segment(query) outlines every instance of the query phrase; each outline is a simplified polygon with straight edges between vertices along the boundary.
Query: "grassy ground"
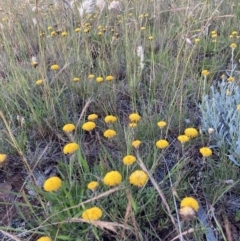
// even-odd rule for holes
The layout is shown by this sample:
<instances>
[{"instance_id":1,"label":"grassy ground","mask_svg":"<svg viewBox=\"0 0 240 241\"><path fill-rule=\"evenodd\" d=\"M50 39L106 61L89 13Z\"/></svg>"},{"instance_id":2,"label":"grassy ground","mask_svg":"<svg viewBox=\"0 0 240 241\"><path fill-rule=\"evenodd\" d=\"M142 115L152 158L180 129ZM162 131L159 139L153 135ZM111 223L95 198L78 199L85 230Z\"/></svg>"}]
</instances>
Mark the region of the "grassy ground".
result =
<instances>
[{"instance_id":1,"label":"grassy ground","mask_svg":"<svg viewBox=\"0 0 240 241\"><path fill-rule=\"evenodd\" d=\"M217 89L217 83L223 79L222 75L235 77L234 83L239 84L239 30L240 8L238 1L177 1L148 0L144 1L121 1L110 10L111 1L94 1L89 13L81 10L81 0L70 6L70 1L19 1L2 0L0 4L0 81L1 87L0 110L0 152L8 156L0 165L0 228L3 240L36 240L42 236L47 236L54 240L150 240L219 240L238 241L240 236L239 166L228 159L227 149L218 147L213 134L202 128L200 104L212 86ZM199 205L198 213L191 209L193 215L179 215L181 200L185 197L194 197ZM129 175L136 170L144 170L149 180L140 188L129 184ZM57 176L63 181L57 192L48 192L43 189L43 182L53 176ZM112 170L116 170L123 176L120 184L112 187L105 185L104 176ZM101 209L102 215L99 220L90 222L82 218L83 211L95 206ZM176 139L189 127L197 128L198 135L183 145ZM82 129L90 114L97 114L96 126L91 132ZM73 154L65 154L63 149L65 145L74 142L80 146ZM123 164L122 159L130 154L136 157L136 162L128 166ZM133 113L138 113L141 118L133 128L128 117ZM212 155L204 158L198 150L204 146L211 148ZM75 124L75 130L69 134L61 129L67 123ZM156 143L159 139L167 140L169 144L166 148L157 148ZM116 136L109 138L103 137L106 129L114 129ZM108 114L117 117L117 122L107 123L103 120ZM97 181L99 185L94 191L88 189L87 184L92 181ZM132 147L133 140L141 140L139 148ZM163 120L167 125L161 128L156 124ZM207 70L211 73L204 77L201 70ZM233 43L238 44L234 49L229 46ZM55 71L53 65L59 66Z\"/></svg>"}]
</instances>

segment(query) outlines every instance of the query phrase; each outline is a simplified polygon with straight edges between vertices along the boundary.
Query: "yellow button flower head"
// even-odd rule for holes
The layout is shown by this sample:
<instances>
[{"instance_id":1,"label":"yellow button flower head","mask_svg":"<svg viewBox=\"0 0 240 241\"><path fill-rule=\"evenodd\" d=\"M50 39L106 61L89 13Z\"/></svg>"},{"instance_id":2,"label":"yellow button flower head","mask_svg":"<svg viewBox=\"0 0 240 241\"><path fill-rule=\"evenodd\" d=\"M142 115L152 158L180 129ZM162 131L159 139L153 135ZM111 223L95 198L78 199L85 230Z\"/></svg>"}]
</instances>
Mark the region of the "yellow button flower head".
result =
<instances>
[{"instance_id":1,"label":"yellow button flower head","mask_svg":"<svg viewBox=\"0 0 240 241\"><path fill-rule=\"evenodd\" d=\"M129 115L129 120L134 123L135 123L139 122L141 118L139 114L137 113L133 113Z\"/></svg>"},{"instance_id":2,"label":"yellow button flower head","mask_svg":"<svg viewBox=\"0 0 240 241\"><path fill-rule=\"evenodd\" d=\"M0 154L0 164L4 162L6 160L7 156L6 154Z\"/></svg>"},{"instance_id":3,"label":"yellow button flower head","mask_svg":"<svg viewBox=\"0 0 240 241\"><path fill-rule=\"evenodd\" d=\"M103 135L105 135L103 136L107 138L111 138L115 136L116 136L116 131L112 130L113 129L109 129L105 131L104 131Z\"/></svg>"},{"instance_id":4,"label":"yellow button flower head","mask_svg":"<svg viewBox=\"0 0 240 241\"><path fill-rule=\"evenodd\" d=\"M217 34L213 34L210 36L214 39L217 38Z\"/></svg>"},{"instance_id":5,"label":"yellow button flower head","mask_svg":"<svg viewBox=\"0 0 240 241\"><path fill-rule=\"evenodd\" d=\"M65 31L64 30L61 34L61 36L65 36L63 37L67 36L67 32Z\"/></svg>"},{"instance_id":6,"label":"yellow button flower head","mask_svg":"<svg viewBox=\"0 0 240 241\"><path fill-rule=\"evenodd\" d=\"M111 81L115 78L113 76L109 75L110 76L106 76L105 80L106 78L106 81Z\"/></svg>"},{"instance_id":7,"label":"yellow button flower head","mask_svg":"<svg viewBox=\"0 0 240 241\"><path fill-rule=\"evenodd\" d=\"M98 117L98 115L96 114L90 114L89 116L88 114L88 119L89 121L93 121L97 119Z\"/></svg>"},{"instance_id":8,"label":"yellow button flower head","mask_svg":"<svg viewBox=\"0 0 240 241\"><path fill-rule=\"evenodd\" d=\"M147 174L143 171L141 170L137 170L135 171L129 176L129 180L130 184L140 187L141 187L145 185L148 179L148 178Z\"/></svg>"},{"instance_id":9,"label":"yellow button flower head","mask_svg":"<svg viewBox=\"0 0 240 241\"><path fill-rule=\"evenodd\" d=\"M117 117L116 117L112 115L109 115L104 118L105 123L113 123L117 121Z\"/></svg>"},{"instance_id":10,"label":"yellow button flower head","mask_svg":"<svg viewBox=\"0 0 240 241\"><path fill-rule=\"evenodd\" d=\"M74 77L73 80L75 82L79 82L80 80L80 78L76 77Z\"/></svg>"},{"instance_id":11,"label":"yellow button flower head","mask_svg":"<svg viewBox=\"0 0 240 241\"><path fill-rule=\"evenodd\" d=\"M235 49L237 47L236 43L233 43L229 46L233 49Z\"/></svg>"},{"instance_id":12,"label":"yellow button flower head","mask_svg":"<svg viewBox=\"0 0 240 241\"><path fill-rule=\"evenodd\" d=\"M177 139L178 139L182 144L189 141L189 137L186 135L179 135Z\"/></svg>"},{"instance_id":13,"label":"yellow button flower head","mask_svg":"<svg viewBox=\"0 0 240 241\"><path fill-rule=\"evenodd\" d=\"M42 81L44 80L40 79L36 81L36 85L40 85L44 82Z\"/></svg>"},{"instance_id":14,"label":"yellow button flower head","mask_svg":"<svg viewBox=\"0 0 240 241\"><path fill-rule=\"evenodd\" d=\"M153 39L153 36L149 36L148 39L151 40Z\"/></svg>"},{"instance_id":15,"label":"yellow button flower head","mask_svg":"<svg viewBox=\"0 0 240 241\"><path fill-rule=\"evenodd\" d=\"M31 65L36 68L38 66L38 62L37 61L33 61L32 60Z\"/></svg>"},{"instance_id":16,"label":"yellow button flower head","mask_svg":"<svg viewBox=\"0 0 240 241\"><path fill-rule=\"evenodd\" d=\"M192 197L186 197L181 201L180 206L181 208L186 207L190 207L194 209L195 211L196 212L197 212L199 208L199 204L198 204L197 200Z\"/></svg>"},{"instance_id":17,"label":"yellow button flower head","mask_svg":"<svg viewBox=\"0 0 240 241\"><path fill-rule=\"evenodd\" d=\"M96 81L99 83L103 82L104 79L102 77L98 77L97 76Z\"/></svg>"},{"instance_id":18,"label":"yellow button flower head","mask_svg":"<svg viewBox=\"0 0 240 241\"><path fill-rule=\"evenodd\" d=\"M100 184L96 181L92 181L88 183L87 188L91 190L92 190L96 189L99 185Z\"/></svg>"},{"instance_id":19,"label":"yellow button flower head","mask_svg":"<svg viewBox=\"0 0 240 241\"><path fill-rule=\"evenodd\" d=\"M43 186L44 190L48 192L57 191L61 186L62 181L61 180L59 177L55 176L49 178L44 182Z\"/></svg>"},{"instance_id":20,"label":"yellow button flower head","mask_svg":"<svg viewBox=\"0 0 240 241\"><path fill-rule=\"evenodd\" d=\"M85 220L91 221L95 221L101 218L103 213L102 214L102 210L100 208L96 207L91 207L93 208L86 209L82 214L82 218Z\"/></svg>"},{"instance_id":21,"label":"yellow button flower head","mask_svg":"<svg viewBox=\"0 0 240 241\"><path fill-rule=\"evenodd\" d=\"M237 105L237 110L240 110L240 104Z\"/></svg>"},{"instance_id":22,"label":"yellow button flower head","mask_svg":"<svg viewBox=\"0 0 240 241\"><path fill-rule=\"evenodd\" d=\"M186 128L184 132L184 134L190 138L193 138L197 136L198 135L198 131L194 128Z\"/></svg>"},{"instance_id":23,"label":"yellow button flower head","mask_svg":"<svg viewBox=\"0 0 240 241\"><path fill-rule=\"evenodd\" d=\"M136 163L136 159L135 156L131 155L128 155L123 158L123 163L126 165L130 165L134 163L135 161Z\"/></svg>"},{"instance_id":24,"label":"yellow button flower head","mask_svg":"<svg viewBox=\"0 0 240 241\"><path fill-rule=\"evenodd\" d=\"M195 44L199 43L200 42L200 38L195 38L194 40Z\"/></svg>"},{"instance_id":25,"label":"yellow button flower head","mask_svg":"<svg viewBox=\"0 0 240 241\"><path fill-rule=\"evenodd\" d=\"M232 76L231 76L227 78L227 81L232 82L234 81L234 77Z\"/></svg>"},{"instance_id":26,"label":"yellow button flower head","mask_svg":"<svg viewBox=\"0 0 240 241\"><path fill-rule=\"evenodd\" d=\"M137 123L129 123L129 127L132 128L133 128L137 127Z\"/></svg>"},{"instance_id":27,"label":"yellow button flower head","mask_svg":"<svg viewBox=\"0 0 240 241\"><path fill-rule=\"evenodd\" d=\"M168 124L164 121L160 121L157 123L158 127L163 128Z\"/></svg>"},{"instance_id":28,"label":"yellow button flower head","mask_svg":"<svg viewBox=\"0 0 240 241\"><path fill-rule=\"evenodd\" d=\"M52 65L51 65L50 69L55 71L58 70L59 70L59 66L56 64Z\"/></svg>"},{"instance_id":29,"label":"yellow button flower head","mask_svg":"<svg viewBox=\"0 0 240 241\"><path fill-rule=\"evenodd\" d=\"M82 129L86 131L92 131L96 126L97 125L93 122L91 121L87 121L89 122L85 122L82 126Z\"/></svg>"},{"instance_id":30,"label":"yellow button flower head","mask_svg":"<svg viewBox=\"0 0 240 241\"><path fill-rule=\"evenodd\" d=\"M169 146L169 145L168 141L164 140L158 140L156 143L156 145L158 148L163 149Z\"/></svg>"},{"instance_id":31,"label":"yellow button flower head","mask_svg":"<svg viewBox=\"0 0 240 241\"><path fill-rule=\"evenodd\" d=\"M110 186L115 186L121 183L122 179L122 175L117 171L111 171L107 173L104 177L103 181L105 185Z\"/></svg>"},{"instance_id":32,"label":"yellow button flower head","mask_svg":"<svg viewBox=\"0 0 240 241\"><path fill-rule=\"evenodd\" d=\"M57 32L55 31L53 31L49 34L52 36L56 36L57 34Z\"/></svg>"},{"instance_id":33,"label":"yellow button flower head","mask_svg":"<svg viewBox=\"0 0 240 241\"><path fill-rule=\"evenodd\" d=\"M52 27L50 26L49 25L47 29L49 30L52 30Z\"/></svg>"},{"instance_id":34,"label":"yellow button flower head","mask_svg":"<svg viewBox=\"0 0 240 241\"><path fill-rule=\"evenodd\" d=\"M208 157L212 155L212 150L210 148L206 147L202 147L201 149L200 147L200 153L201 153L203 157Z\"/></svg>"},{"instance_id":35,"label":"yellow button flower head","mask_svg":"<svg viewBox=\"0 0 240 241\"><path fill-rule=\"evenodd\" d=\"M89 74L88 77L89 79L93 79L94 77L94 75L93 74Z\"/></svg>"},{"instance_id":36,"label":"yellow button flower head","mask_svg":"<svg viewBox=\"0 0 240 241\"><path fill-rule=\"evenodd\" d=\"M202 70L202 75L206 77L207 76L211 73L207 70Z\"/></svg>"},{"instance_id":37,"label":"yellow button flower head","mask_svg":"<svg viewBox=\"0 0 240 241\"><path fill-rule=\"evenodd\" d=\"M46 236L42 236L44 237L40 237L39 239L36 240L39 241L52 241L52 239Z\"/></svg>"},{"instance_id":38,"label":"yellow button flower head","mask_svg":"<svg viewBox=\"0 0 240 241\"><path fill-rule=\"evenodd\" d=\"M62 131L69 132L73 132L71 131L75 130L75 125L70 123L65 125L64 125L62 129L64 130Z\"/></svg>"},{"instance_id":39,"label":"yellow button flower head","mask_svg":"<svg viewBox=\"0 0 240 241\"><path fill-rule=\"evenodd\" d=\"M141 141L139 140L135 140L132 142L132 146L137 149L137 147L138 149L141 143Z\"/></svg>"},{"instance_id":40,"label":"yellow button flower head","mask_svg":"<svg viewBox=\"0 0 240 241\"><path fill-rule=\"evenodd\" d=\"M80 32L81 28L77 28L73 31L77 32Z\"/></svg>"},{"instance_id":41,"label":"yellow button flower head","mask_svg":"<svg viewBox=\"0 0 240 241\"><path fill-rule=\"evenodd\" d=\"M75 152L75 151L79 149L79 145L77 143L73 142L71 143L69 143L64 146L63 151L64 154L71 154Z\"/></svg>"}]
</instances>

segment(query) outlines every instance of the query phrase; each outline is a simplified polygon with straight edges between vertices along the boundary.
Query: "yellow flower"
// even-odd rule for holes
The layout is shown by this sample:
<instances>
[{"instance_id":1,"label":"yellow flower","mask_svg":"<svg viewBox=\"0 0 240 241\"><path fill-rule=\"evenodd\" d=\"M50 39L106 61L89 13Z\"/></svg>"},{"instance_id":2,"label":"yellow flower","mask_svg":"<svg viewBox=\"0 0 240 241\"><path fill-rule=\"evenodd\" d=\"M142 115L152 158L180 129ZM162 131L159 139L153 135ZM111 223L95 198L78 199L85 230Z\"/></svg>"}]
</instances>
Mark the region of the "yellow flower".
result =
<instances>
[{"instance_id":1,"label":"yellow flower","mask_svg":"<svg viewBox=\"0 0 240 241\"><path fill-rule=\"evenodd\" d=\"M77 28L73 31L78 32L80 32L81 29L79 28Z\"/></svg>"},{"instance_id":2,"label":"yellow flower","mask_svg":"<svg viewBox=\"0 0 240 241\"><path fill-rule=\"evenodd\" d=\"M234 81L234 77L231 76L227 78L227 81L232 82Z\"/></svg>"},{"instance_id":3,"label":"yellow flower","mask_svg":"<svg viewBox=\"0 0 240 241\"><path fill-rule=\"evenodd\" d=\"M157 123L158 127L163 128L168 124L164 121L160 121Z\"/></svg>"},{"instance_id":4,"label":"yellow flower","mask_svg":"<svg viewBox=\"0 0 240 241\"><path fill-rule=\"evenodd\" d=\"M112 138L112 137L116 136L116 132L114 130L110 129L107 130L103 132L105 133L103 133L104 137L108 138Z\"/></svg>"},{"instance_id":5,"label":"yellow flower","mask_svg":"<svg viewBox=\"0 0 240 241\"><path fill-rule=\"evenodd\" d=\"M125 165L129 165L133 164L136 160L135 156L131 155L128 155L123 158L123 162Z\"/></svg>"},{"instance_id":6,"label":"yellow flower","mask_svg":"<svg viewBox=\"0 0 240 241\"><path fill-rule=\"evenodd\" d=\"M240 110L240 104L237 105L237 110Z\"/></svg>"},{"instance_id":7,"label":"yellow flower","mask_svg":"<svg viewBox=\"0 0 240 241\"><path fill-rule=\"evenodd\" d=\"M101 218L103 213L102 214L102 210L100 208L96 207L91 207L93 208L86 209L82 214L82 218L85 220L91 221L95 221Z\"/></svg>"},{"instance_id":8,"label":"yellow flower","mask_svg":"<svg viewBox=\"0 0 240 241\"><path fill-rule=\"evenodd\" d=\"M47 29L49 30L52 30L52 27L50 26L49 25Z\"/></svg>"},{"instance_id":9,"label":"yellow flower","mask_svg":"<svg viewBox=\"0 0 240 241\"><path fill-rule=\"evenodd\" d=\"M212 32L211 30L211 35L217 34L217 33L214 29Z\"/></svg>"},{"instance_id":10,"label":"yellow flower","mask_svg":"<svg viewBox=\"0 0 240 241\"><path fill-rule=\"evenodd\" d=\"M97 76L96 81L99 83L103 82L104 79L102 77L98 77Z\"/></svg>"},{"instance_id":11,"label":"yellow flower","mask_svg":"<svg viewBox=\"0 0 240 241\"><path fill-rule=\"evenodd\" d=\"M145 27L142 27L140 28L142 31L146 29Z\"/></svg>"},{"instance_id":12,"label":"yellow flower","mask_svg":"<svg viewBox=\"0 0 240 241\"><path fill-rule=\"evenodd\" d=\"M79 145L77 143L73 142L71 143L69 143L64 146L63 151L64 154L71 154L75 152L75 151L79 149Z\"/></svg>"},{"instance_id":13,"label":"yellow flower","mask_svg":"<svg viewBox=\"0 0 240 241\"><path fill-rule=\"evenodd\" d=\"M64 130L62 131L69 132L73 132L71 131L75 130L75 125L70 123L65 125L64 125L62 129Z\"/></svg>"},{"instance_id":14,"label":"yellow flower","mask_svg":"<svg viewBox=\"0 0 240 241\"><path fill-rule=\"evenodd\" d=\"M158 140L156 143L156 145L158 148L163 149L169 146L169 145L168 141L164 140Z\"/></svg>"},{"instance_id":15,"label":"yellow flower","mask_svg":"<svg viewBox=\"0 0 240 241\"><path fill-rule=\"evenodd\" d=\"M96 126L97 125L93 122L91 121L87 121L89 122L85 122L82 126L82 129L86 131L92 131Z\"/></svg>"},{"instance_id":16,"label":"yellow flower","mask_svg":"<svg viewBox=\"0 0 240 241\"><path fill-rule=\"evenodd\" d=\"M202 74L203 76L207 76L211 73L207 70L202 70Z\"/></svg>"},{"instance_id":17,"label":"yellow flower","mask_svg":"<svg viewBox=\"0 0 240 241\"><path fill-rule=\"evenodd\" d=\"M56 71L54 70L59 70L59 66L56 64L55 64L50 67L52 71L53 70Z\"/></svg>"},{"instance_id":18,"label":"yellow flower","mask_svg":"<svg viewBox=\"0 0 240 241\"><path fill-rule=\"evenodd\" d=\"M98 115L96 114L90 114L88 117L89 122L90 121L93 121L97 119L98 117Z\"/></svg>"},{"instance_id":19,"label":"yellow flower","mask_svg":"<svg viewBox=\"0 0 240 241\"><path fill-rule=\"evenodd\" d=\"M53 31L49 34L52 36L56 36L57 35L56 31Z\"/></svg>"},{"instance_id":20,"label":"yellow flower","mask_svg":"<svg viewBox=\"0 0 240 241\"><path fill-rule=\"evenodd\" d=\"M93 79L94 77L94 75L93 74L89 74L88 77L89 79Z\"/></svg>"},{"instance_id":21,"label":"yellow flower","mask_svg":"<svg viewBox=\"0 0 240 241\"><path fill-rule=\"evenodd\" d=\"M0 163L2 163L6 160L7 156L6 154L0 154Z\"/></svg>"},{"instance_id":22,"label":"yellow flower","mask_svg":"<svg viewBox=\"0 0 240 241\"><path fill-rule=\"evenodd\" d=\"M189 141L189 137L186 135L179 135L177 139L182 143L188 142Z\"/></svg>"},{"instance_id":23,"label":"yellow flower","mask_svg":"<svg viewBox=\"0 0 240 241\"><path fill-rule=\"evenodd\" d=\"M234 37L231 33L229 36L230 40L231 39Z\"/></svg>"},{"instance_id":24,"label":"yellow flower","mask_svg":"<svg viewBox=\"0 0 240 241\"><path fill-rule=\"evenodd\" d=\"M232 31L232 35L236 36L237 35L237 31Z\"/></svg>"},{"instance_id":25,"label":"yellow flower","mask_svg":"<svg viewBox=\"0 0 240 241\"><path fill-rule=\"evenodd\" d=\"M148 39L151 40L153 39L153 36L149 36Z\"/></svg>"},{"instance_id":26,"label":"yellow flower","mask_svg":"<svg viewBox=\"0 0 240 241\"><path fill-rule=\"evenodd\" d=\"M132 142L132 146L137 149L140 145L141 143L141 141L140 140L136 140Z\"/></svg>"},{"instance_id":27,"label":"yellow flower","mask_svg":"<svg viewBox=\"0 0 240 241\"><path fill-rule=\"evenodd\" d=\"M223 80L226 78L225 74L222 74L221 77Z\"/></svg>"},{"instance_id":28,"label":"yellow flower","mask_svg":"<svg viewBox=\"0 0 240 241\"><path fill-rule=\"evenodd\" d=\"M40 79L36 81L36 85L41 85L43 82L44 81Z\"/></svg>"},{"instance_id":29,"label":"yellow flower","mask_svg":"<svg viewBox=\"0 0 240 241\"><path fill-rule=\"evenodd\" d=\"M31 65L36 68L38 66L38 62L37 61L33 61L32 60Z\"/></svg>"},{"instance_id":30,"label":"yellow flower","mask_svg":"<svg viewBox=\"0 0 240 241\"><path fill-rule=\"evenodd\" d=\"M200 147L200 153L201 153L203 157L208 157L212 155L212 150L210 148L206 147L202 147L201 149Z\"/></svg>"},{"instance_id":31,"label":"yellow flower","mask_svg":"<svg viewBox=\"0 0 240 241\"><path fill-rule=\"evenodd\" d=\"M135 128L137 125L137 123L130 123L129 126L131 128Z\"/></svg>"},{"instance_id":32,"label":"yellow flower","mask_svg":"<svg viewBox=\"0 0 240 241\"><path fill-rule=\"evenodd\" d=\"M141 170L137 170L135 171L129 176L129 180L130 184L140 187L141 187L145 185L148 179L148 178L147 174L143 171Z\"/></svg>"},{"instance_id":33,"label":"yellow flower","mask_svg":"<svg viewBox=\"0 0 240 241\"><path fill-rule=\"evenodd\" d=\"M105 185L110 186L115 186L121 183L122 179L122 175L117 171L111 171L109 172L104 176L103 181Z\"/></svg>"},{"instance_id":34,"label":"yellow flower","mask_svg":"<svg viewBox=\"0 0 240 241\"><path fill-rule=\"evenodd\" d=\"M42 31L39 35L40 37L44 37L45 35L44 31L43 33Z\"/></svg>"},{"instance_id":35,"label":"yellow flower","mask_svg":"<svg viewBox=\"0 0 240 241\"><path fill-rule=\"evenodd\" d=\"M135 123L139 122L139 121L141 118L139 114L137 113L133 113L129 115L129 119L130 121Z\"/></svg>"},{"instance_id":36,"label":"yellow flower","mask_svg":"<svg viewBox=\"0 0 240 241\"><path fill-rule=\"evenodd\" d=\"M195 38L194 40L195 44L199 43L200 42L200 38Z\"/></svg>"},{"instance_id":37,"label":"yellow flower","mask_svg":"<svg viewBox=\"0 0 240 241\"><path fill-rule=\"evenodd\" d=\"M83 31L85 33L87 33L91 30L89 28L85 28Z\"/></svg>"},{"instance_id":38,"label":"yellow flower","mask_svg":"<svg viewBox=\"0 0 240 241\"><path fill-rule=\"evenodd\" d=\"M61 34L61 36L65 36L63 37L67 36L67 32L63 31Z\"/></svg>"},{"instance_id":39,"label":"yellow flower","mask_svg":"<svg viewBox=\"0 0 240 241\"><path fill-rule=\"evenodd\" d=\"M92 181L88 183L87 188L91 190L92 190L96 189L99 185L100 184L96 181Z\"/></svg>"},{"instance_id":40,"label":"yellow flower","mask_svg":"<svg viewBox=\"0 0 240 241\"><path fill-rule=\"evenodd\" d=\"M186 197L181 201L180 206L181 208L186 207L190 207L192 208L197 212L199 208L199 204L198 204L197 200L192 197Z\"/></svg>"},{"instance_id":41,"label":"yellow flower","mask_svg":"<svg viewBox=\"0 0 240 241\"><path fill-rule=\"evenodd\" d=\"M198 131L194 128L186 128L184 132L184 134L190 138L193 138L197 136L198 135Z\"/></svg>"},{"instance_id":42,"label":"yellow flower","mask_svg":"<svg viewBox=\"0 0 240 241\"><path fill-rule=\"evenodd\" d=\"M217 38L217 34L213 34L210 36L214 39Z\"/></svg>"},{"instance_id":43,"label":"yellow flower","mask_svg":"<svg viewBox=\"0 0 240 241\"><path fill-rule=\"evenodd\" d=\"M48 192L57 191L61 186L62 181L61 180L59 177L55 176L49 178L44 182L43 186L44 190Z\"/></svg>"},{"instance_id":44,"label":"yellow flower","mask_svg":"<svg viewBox=\"0 0 240 241\"><path fill-rule=\"evenodd\" d=\"M80 78L76 77L74 77L73 80L75 82L79 82L80 80Z\"/></svg>"},{"instance_id":45,"label":"yellow flower","mask_svg":"<svg viewBox=\"0 0 240 241\"><path fill-rule=\"evenodd\" d=\"M233 43L229 46L233 49L235 49L237 47L236 43Z\"/></svg>"},{"instance_id":46,"label":"yellow flower","mask_svg":"<svg viewBox=\"0 0 240 241\"><path fill-rule=\"evenodd\" d=\"M42 236L44 237L40 237L39 239L36 240L39 241L52 241L52 239L46 236Z\"/></svg>"},{"instance_id":47,"label":"yellow flower","mask_svg":"<svg viewBox=\"0 0 240 241\"><path fill-rule=\"evenodd\" d=\"M117 121L117 117L116 117L112 115L109 115L104 118L105 123L113 123Z\"/></svg>"},{"instance_id":48,"label":"yellow flower","mask_svg":"<svg viewBox=\"0 0 240 241\"><path fill-rule=\"evenodd\" d=\"M115 78L113 76L109 75L110 76L106 76L105 80L106 78L106 81L111 81Z\"/></svg>"}]
</instances>

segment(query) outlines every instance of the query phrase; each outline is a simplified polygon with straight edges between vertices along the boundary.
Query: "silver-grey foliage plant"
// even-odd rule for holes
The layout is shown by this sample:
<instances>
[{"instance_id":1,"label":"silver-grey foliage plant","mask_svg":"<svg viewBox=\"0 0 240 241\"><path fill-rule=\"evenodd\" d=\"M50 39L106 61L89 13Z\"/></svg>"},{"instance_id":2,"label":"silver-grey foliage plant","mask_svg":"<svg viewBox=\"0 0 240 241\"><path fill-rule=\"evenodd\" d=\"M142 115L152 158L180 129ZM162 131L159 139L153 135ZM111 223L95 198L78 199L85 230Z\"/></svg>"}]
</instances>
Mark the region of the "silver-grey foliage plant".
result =
<instances>
[{"instance_id":1,"label":"silver-grey foliage plant","mask_svg":"<svg viewBox=\"0 0 240 241\"><path fill-rule=\"evenodd\" d=\"M232 82L227 82L223 81L214 86L211 86L211 90L209 95L204 95L200 106L202 122L202 129L207 132L210 128L214 128L215 131L212 137L213 142L215 147L217 147L227 155L229 159L233 162L238 166L240 166L240 112L238 104L240 108L240 87L236 83Z\"/></svg>"}]
</instances>

